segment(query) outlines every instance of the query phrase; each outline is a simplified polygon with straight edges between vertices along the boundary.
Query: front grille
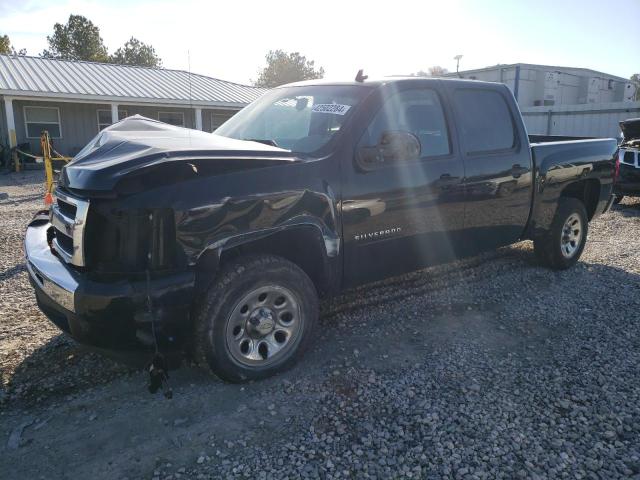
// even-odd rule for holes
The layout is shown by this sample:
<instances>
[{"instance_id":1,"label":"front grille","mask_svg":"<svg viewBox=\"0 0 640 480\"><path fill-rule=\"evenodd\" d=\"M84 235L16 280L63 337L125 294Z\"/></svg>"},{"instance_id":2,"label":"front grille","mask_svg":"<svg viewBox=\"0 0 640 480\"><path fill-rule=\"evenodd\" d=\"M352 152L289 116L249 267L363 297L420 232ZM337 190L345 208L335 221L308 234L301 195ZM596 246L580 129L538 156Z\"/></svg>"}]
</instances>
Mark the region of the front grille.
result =
<instances>
[{"instance_id":1,"label":"front grille","mask_svg":"<svg viewBox=\"0 0 640 480\"><path fill-rule=\"evenodd\" d=\"M75 204L67 203L69 202L57 197L57 204L59 209L61 213L70 218L75 218L77 212L77 208Z\"/></svg>"},{"instance_id":2,"label":"front grille","mask_svg":"<svg viewBox=\"0 0 640 480\"><path fill-rule=\"evenodd\" d=\"M55 194L57 198L56 202L51 206L51 222L55 230L55 236L53 240L53 246L56 251L65 262L77 266L85 266L84 244L84 233L89 204L88 200L81 199L70 195L58 189Z\"/></svg>"},{"instance_id":3,"label":"front grille","mask_svg":"<svg viewBox=\"0 0 640 480\"><path fill-rule=\"evenodd\" d=\"M622 163L633 166L640 169L640 152L636 150L632 150L620 149L620 159Z\"/></svg>"},{"instance_id":4,"label":"front grille","mask_svg":"<svg viewBox=\"0 0 640 480\"><path fill-rule=\"evenodd\" d=\"M635 165L635 163L634 152L630 151L626 151L625 153L624 151L623 162L628 164Z\"/></svg>"}]
</instances>

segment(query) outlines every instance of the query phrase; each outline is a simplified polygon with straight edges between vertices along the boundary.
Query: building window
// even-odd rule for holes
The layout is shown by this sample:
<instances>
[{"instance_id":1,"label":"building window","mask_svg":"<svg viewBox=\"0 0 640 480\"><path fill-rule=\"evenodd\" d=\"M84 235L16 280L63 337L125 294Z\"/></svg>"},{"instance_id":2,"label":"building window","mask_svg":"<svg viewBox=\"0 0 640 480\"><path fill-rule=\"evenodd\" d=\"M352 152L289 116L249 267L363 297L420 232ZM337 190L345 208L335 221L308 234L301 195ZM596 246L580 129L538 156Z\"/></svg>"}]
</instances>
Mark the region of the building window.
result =
<instances>
[{"instance_id":1,"label":"building window","mask_svg":"<svg viewBox=\"0 0 640 480\"><path fill-rule=\"evenodd\" d=\"M97 112L98 131L100 131L112 124L111 110L106 110L99 109ZM126 110L118 110L118 120L122 120L128 116Z\"/></svg>"},{"instance_id":2,"label":"building window","mask_svg":"<svg viewBox=\"0 0 640 480\"><path fill-rule=\"evenodd\" d=\"M162 122L176 126L184 127L184 112L158 112L158 120Z\"/></svg>"},{"instance_id":3,"label":"building window","mask_svg":"<svg viewBox=\"0 0 640 480\"><path fill-rule=\"evenodd\" d=\"M231 113L212 113L211 116L211 131L213 132L234 115Z\"/></svg>"},{"instance_id":4,"label":"building window","mask_svg":"<svg viewBox=\"0 0 640 480\"><path fill-rule=\"evenodd\" d=\"M47 130L51 138L62 138L60 115L59 108L55 107L46 107L24 106L25 127L28 138L39 138L43 130Z\"/></svg>"}]
</instances>

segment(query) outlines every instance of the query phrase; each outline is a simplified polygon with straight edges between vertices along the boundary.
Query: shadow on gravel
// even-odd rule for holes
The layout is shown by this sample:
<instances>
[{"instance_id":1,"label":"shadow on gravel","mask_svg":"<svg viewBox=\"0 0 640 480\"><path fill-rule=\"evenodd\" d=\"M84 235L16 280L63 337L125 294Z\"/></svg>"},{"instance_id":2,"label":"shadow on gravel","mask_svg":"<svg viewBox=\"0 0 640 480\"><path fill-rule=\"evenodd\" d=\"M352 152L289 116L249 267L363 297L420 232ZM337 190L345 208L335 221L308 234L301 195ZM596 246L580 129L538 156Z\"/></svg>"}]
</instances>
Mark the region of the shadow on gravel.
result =
<instances>
[{"instance_id":1,"label":"shadow on gravel","mask_svg":"<svg viewBox=\"0 0 640 480\"><path fill-rule=\"evenodd\" d=\"M37 201L43 199L43 195L39 193L38 194L16 197L15 198L5 194L6 195L3 199L0 194L0 206L5 205L13 205L31 202Z\"/></svg>"},{"instance_id":2,"label":"shadow on gravel","mask_svg":"<svg viewBox=\"0 0 640 480\"><path fill-rule=\"evenodd\" d=\"M621 214L626 217L640 217L640 197L625 197L620 204L612 205L611 211L622 213Z\"/></svg>"},{"instance_id":3,"label":"shadow on gravel","mask_svg":"<svg viewBox=\"0 0 640 480\"><path fill-rule=\"evenodd\" d=\"M89 351L64 335L60 334L52 338L45 344L33 351L16 369L8 378L2 378L2 383L5 389L3 403L9 406L16 406L25 407L52 398L74 392L78 393L87 388L106 383L117 377L135 371L130 368L98 354ZM2 372L2 377L6 376L8 372Z\"/></svg>"},{"instance_id":4,"label":"shadow on gravel","mask_svg":"<svg viewBox=\"0 0 640 480\"><path fill-rule=\"evenodd\" d=\"M24 264L17 265L6 270L2 272L0 272L0 281L8 280L9 279L16 275L26 271L26 264L22 263Z\"/></svg>"}]
</instances>

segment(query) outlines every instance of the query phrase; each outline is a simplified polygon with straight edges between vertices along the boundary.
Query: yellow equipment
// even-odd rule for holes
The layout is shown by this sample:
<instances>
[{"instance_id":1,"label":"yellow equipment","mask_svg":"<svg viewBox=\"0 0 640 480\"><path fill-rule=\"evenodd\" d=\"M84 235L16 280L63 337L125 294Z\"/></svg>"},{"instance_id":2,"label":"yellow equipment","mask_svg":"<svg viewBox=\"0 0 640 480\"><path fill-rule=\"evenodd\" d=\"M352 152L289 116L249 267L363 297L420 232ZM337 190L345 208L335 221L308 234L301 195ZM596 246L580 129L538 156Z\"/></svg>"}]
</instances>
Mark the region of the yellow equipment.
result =
<instances>
[{"instance_id":1,"label":"yellow equipment","mask_svg":"<svg viewBox=\"0 0 640 480\"><path fill-rule=\"evenodd\" d=\"M44 163L45 169L45 183L46 187L45 198L45 205L51 205L53 201L54 173L52 161L62 161L66 162L70 161L73 157L66 157L61 155L52 148L48 131L46 130L42 132L40 140ZM56 156L52 156L52 151L53 153Z\"/></svg>"},{"instance_id":2,"label":"yellow equipment","mask_svg":"<svg viewBox=\"0 0 640 480\"><path fill-rule=\"evenodd\" d=\"M66 162L70 161L73 157L65 157L53 149L48 131L44 130L41 134L40 140L42 156L35 156L17 149L13 151L14 159L15 171L19 172L23 169L18 154L27 157L35 159L37 163L43 162L45 169L45 206L51 205L53 201L54 178L53 161L61 161Z\"/></svg>"}]
</instances>

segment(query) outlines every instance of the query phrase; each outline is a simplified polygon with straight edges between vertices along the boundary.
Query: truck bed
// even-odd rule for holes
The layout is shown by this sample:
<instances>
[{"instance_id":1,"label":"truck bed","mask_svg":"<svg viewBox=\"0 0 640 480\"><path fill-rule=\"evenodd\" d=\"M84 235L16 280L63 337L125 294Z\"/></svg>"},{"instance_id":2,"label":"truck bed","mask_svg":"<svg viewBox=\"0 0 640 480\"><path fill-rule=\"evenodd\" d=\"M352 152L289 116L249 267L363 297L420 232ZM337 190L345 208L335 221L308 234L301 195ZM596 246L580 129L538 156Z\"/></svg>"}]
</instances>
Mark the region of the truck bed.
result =
<instances>
[{"instance_id":1,"label":"truck bed","mask_svg":"<svg viewBox=\"0 0 640 480\"><path fill-rule=\"evenodd\" d=\"M529 134L528 136L530 144L539 143L544 143L564 141L585 140L593 139L596 137L587 137L571 136L551 135L547 135Z\"/></svg>"}]
</instances>

